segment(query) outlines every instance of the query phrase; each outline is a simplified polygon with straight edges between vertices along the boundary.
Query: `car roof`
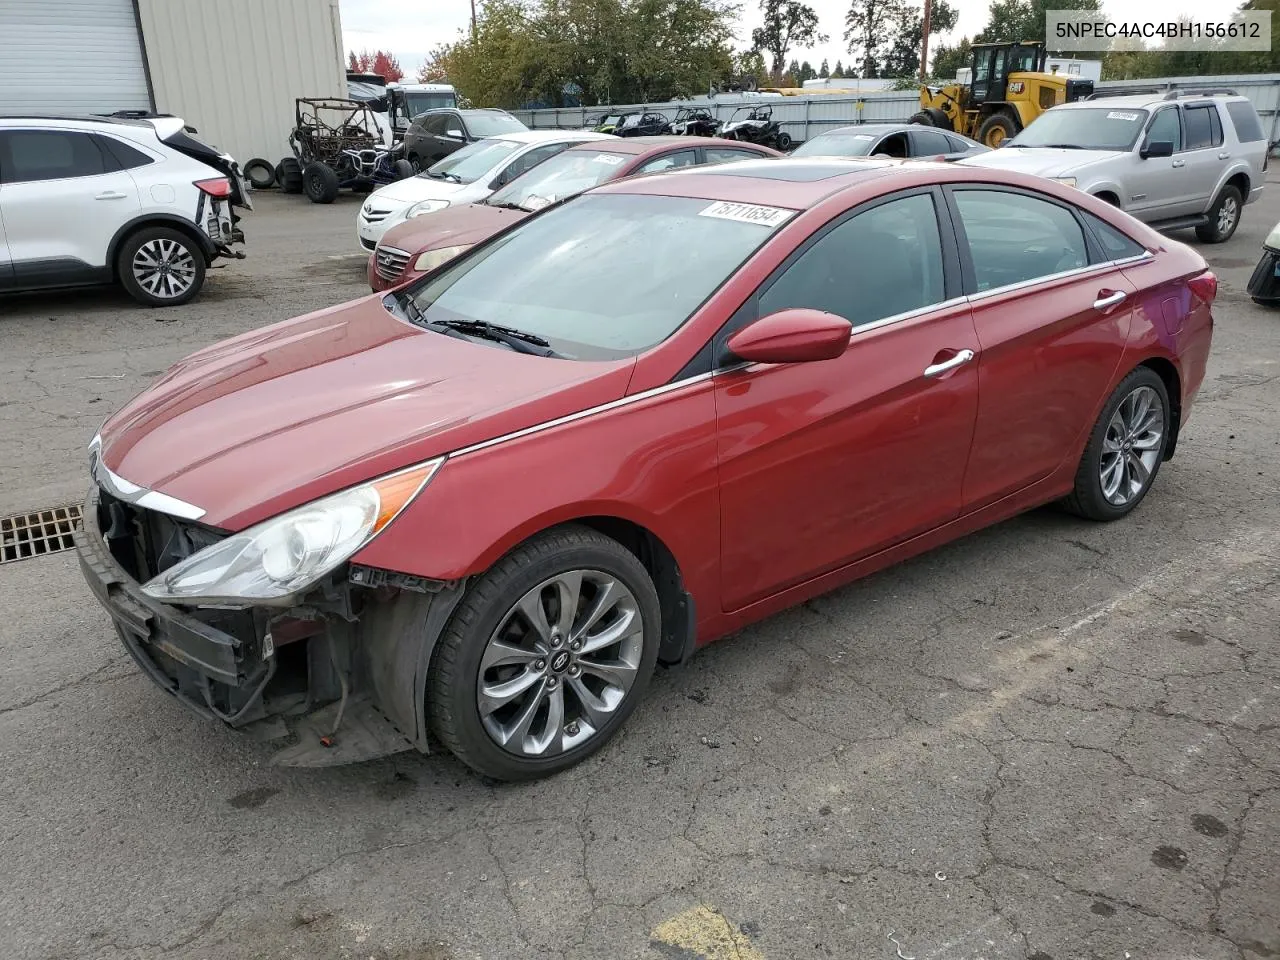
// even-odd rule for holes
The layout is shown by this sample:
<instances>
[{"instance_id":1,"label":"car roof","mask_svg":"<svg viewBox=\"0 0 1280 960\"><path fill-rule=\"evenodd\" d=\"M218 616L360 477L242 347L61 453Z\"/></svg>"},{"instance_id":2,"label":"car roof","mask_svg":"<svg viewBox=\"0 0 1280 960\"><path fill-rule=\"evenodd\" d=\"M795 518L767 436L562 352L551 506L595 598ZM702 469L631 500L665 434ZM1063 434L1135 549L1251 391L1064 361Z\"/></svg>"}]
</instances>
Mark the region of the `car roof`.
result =
<instances>
[{"instance_id":1,"label":"car roof","mask_svg":"<svg viewBox=\"0 0 1280 960\"><path fill-rule=\"evenodd\" d=\"M639 155L660 151L682 145L690 148L711 146L753 147L754 145L718 138L695 137L672 135L626 137L602 136L611 141L607 148L612 153ZM588 144L574 146L568 149L582 149L599 148L599 144L594 141Z\"/></svg>"},{"instance_id":2,"label":"car roof","mask_svg":"<svg viewBox=\"0 0 1280 960\"><path fill-rule=\"evenodd\" d=\"M747 160L724 164L694 166L610 182L590 191L684 197L776 206L805 211L837 193L876 181L876 194L945 182L990 184L996 186L1016 186L1046 192L1044 179L997 168L963 166L946 162L855 157L788 157L775 159Z\"/></svg>"},{"instance_id":3,"label":"car roof","mask_svg":"<svg viewBox=\"0 0 1280 960\"><path fill-rule=\"evenodd\" d=\"M900 122L901 123L872 123L848 125L834 128L823 132L820 136L831 134L840 134L844 135L858 133L881 134L908 130L912 124Z\"/></svg>"},{"instance_id":4,"label":"car roof","mask_svg":"<svg viewBox=\"0 0 1280 960\"><path fill-rule=\"evenodd\" d=\"M144 119L88 115L24 114L19 113L0 116L0 125L12 123L27 125L32 124L41 125L46 124L51 125L69 123L80 123L98 125L115 125L139 127L151 127Z\"/></svg>"},{"instance_id":5,"label":"car roof","mask_svg":"<svg viewBox=\"0 0 1280 960\"><path fill-rule=\"evenodd\" d=\"M569 140L573 141L594 142L602 140L614 140L619 139L607 134L598 134L591 131L548 129L542 130L526 130L501 133L490 138L525 143L551 142Z\"/></svg>"},{"instance_id":6,"label":"car roof","mask_svg":"<svg viewBox=\"0 0 1280 960\"><path fill-rule=\"evenodd\" d=\"M1088 108L1123 107L1134 109L1151 109L1167 103L1202 103L1208 101L1247 101L1248 98L1237 94L1229 94L1205 92L1201 94L1193 90L1179 92L1180 96L1169 99L1166 92L1151 92L1119 96L1104 96L1057 105L1053 109L1060 110Z\"/></svg>"}]
</instances>

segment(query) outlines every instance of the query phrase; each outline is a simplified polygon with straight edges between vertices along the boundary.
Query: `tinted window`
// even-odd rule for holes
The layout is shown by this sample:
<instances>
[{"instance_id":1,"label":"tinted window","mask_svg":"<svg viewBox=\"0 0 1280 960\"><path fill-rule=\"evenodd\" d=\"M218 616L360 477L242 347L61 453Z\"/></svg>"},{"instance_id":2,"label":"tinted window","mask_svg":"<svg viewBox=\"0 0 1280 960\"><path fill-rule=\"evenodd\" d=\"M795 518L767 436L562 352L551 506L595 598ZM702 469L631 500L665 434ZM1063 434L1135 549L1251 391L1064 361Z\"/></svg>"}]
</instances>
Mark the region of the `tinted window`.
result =
<instances>
[{"instance_id":1,"label":"tinted window","mask_svg":"<svg viewBox=\"0 0 1280 960\"><path fill-rule=\"evenodd\" d=\"M1082 211L1084 217L1099 244L1102 248L1105 260L1116 260L1139 256L1145 252L1145 248L1140 244L1096 216Z\"/></svg>"},{"instance_id":2,"label":"tinted window","mask_svg":"<svg viewBox=\"0 0 1280 960\"><path fill-rule=\"evenodd\" d=\"M640 166L637 172L642 173L655 172L687 166L696 165L696 154L691 150L685 150L665 155L651 160Z\"/></svg>"},{"instance_id":3,"label":"tinted window","mask_svg":"<svg viewBox=\"0 0 1280 960\"><path fill-rule=\"evenodd\" d=\"M942 253L934 204L930 195L920 195L887 202L840 223L807 248L760 297L761 316L788 308L812 308L836 314L859 326L943 301Z\"/></svg>"},{"instance_id":4,"label":"tinted window","mask_svg":"<svg viewBox=\"0 0 1280 960\"><path fill-rule=\"evenodd\" d=\"M954 195L969 246L978 292L1086 266L1088 261L1085 240L1080 226L1070 211L1053 203L1025 195L999 191L957 190Z\"/></svg>"},{"instance_id":5,"label":"tinted window","mask_svg":"<svg viewBox=\"0 0 1280 960\"><path fill-rule=\"evenodd\" d=\"M875 135L864 133L837 133L833 132L816 137L805 142L792 153L792 157L817 156L869 156L877 142Z\"/></svg>"},{"instance_id":6,"label":"tinted window","mask_svg":"<svg viewBox=\"0 0 1280 960\"><path fill-rule=\"evenodd\" d=\"M97 175L106 172L103 156L92 136L86 133L58 131L12 131L0 135L0 172L6 182L27 182L62 179Z\"/></svg>"},{"instance_id":7,"label":"tinted window","mask_svg":"<svg viewBox=\"0 0 1280 960\"><path fill-rule=\"evenodd\" d=\"M1244 101L1231 101L1226 104L1228 114L1234 127L1238 140L1242 142L1262 141L1264 137L1257 114L1251 103Z\"/></svg>"},{"instance_id":8,"label":"tinted window","mask_svg":"<svg viewBox=\"0 0 1280 960\"><path fill-rule=\"evenodd\" d=\"M669 337L788 217L780 212L771 225L737 219L719 201L661 196L587 194L522 224L430 278L411 292L427 323L439 319L478 319L519 328L546 338L555 350L578 359L605 359L631 356Z\"/></svg>"},{"instance_id":9,"label":"tinted window","mask_svg":"<svg viewBox=\"0 0 1280 960\"><path fill-rule=\"evenodd\" d=\"M1184 119L1186 130L1186 142L1185 149L1190 150L1208 148L1222 144L1221 128L1216 115L1216 108L1211 105L1184 108Z\"/></svg>"},{"instance_id":10,"label":"tinted window","mask_svg":"<svg viewBox=\"0 0 1280 960\"><path fill-rule=\"evenodd\" d=\"M97 139L99 145L111 156L117 169L131 169L147 165L154 162L152 158L131 146L113 138L100 136Z\"/></svg>"},{"instance_id":11,"label":"tinted window","mask_svg":"<svg viewBox=\"0 0 1280 960\"><path fill-rule=\"evenodd\" d=\"M947 137L937 131L921 129L911 132L916 145L915 154L925 156L942 155L952 153L953 149Z\"/></svg>"},{"instance_id":12,"label":"tinted window","mask_svg":"<svg viewBox=\"0 0 1280 960\"><path fill-rule=\"evenodd\" d=\"M511 163L501 174L503 184L510 182L520 175L567 148L568 143L554 143L540 146L526 152Z\"/></svg>"},{"instance_id":13,"label":"tinted window","mask_svg":"<svg viewBox=\"0 0 1280 960\"><path fill-rule=\"evenodd\" d=\"M1164 141L1172 142L1174 151L1181 150L1181 130L1178 111L1176 107L1169 107L1156 113L1148 129L1146 140L1147 144Z\"/></svg>"},{"instance_id":14,"label":"tinted window","mask_svg":"<svg viewBox=\"0 0 1280 960\"><path fill-rule=\"evenodd\" d=\"M954 152L964 152L971 149L976 145L958 137L948 136L947 139L951 144Z\"/></svg>"},{"instance_id":15,"label":"tinted window","mask_svg":"<svg viewBox=\"0 0 1280 960\"><path fill-rule=\"evenodd\" d=\"M426 134L431 135L444 135L446 124L452 118L448 115L434 115L429 117L424 118L421 122L422 131Z\"/></svg>"},{"instance_id":16,"label":"tinted window","mask_svg":"<svg viewBox=\"0 0 1280 960\"><path fill-rule=\"evenodd\" d=\"M704 152L706 164L715 164L739 161L749 159L759 159L760 155L749 151L732 148L706 148Z\"/></svg>"},{"instance_id":17,"label":"tinted window","mask_svg":"<svg viewBox=\"0 0 1280 960\"><path fill-rule=\"evenodd\" d=\"M508 114L496 113L467 114L466 119L467 126L473 137L482 138L507 133L519 132L527 129L523 123Z\"/></svg>"}]
</instances>

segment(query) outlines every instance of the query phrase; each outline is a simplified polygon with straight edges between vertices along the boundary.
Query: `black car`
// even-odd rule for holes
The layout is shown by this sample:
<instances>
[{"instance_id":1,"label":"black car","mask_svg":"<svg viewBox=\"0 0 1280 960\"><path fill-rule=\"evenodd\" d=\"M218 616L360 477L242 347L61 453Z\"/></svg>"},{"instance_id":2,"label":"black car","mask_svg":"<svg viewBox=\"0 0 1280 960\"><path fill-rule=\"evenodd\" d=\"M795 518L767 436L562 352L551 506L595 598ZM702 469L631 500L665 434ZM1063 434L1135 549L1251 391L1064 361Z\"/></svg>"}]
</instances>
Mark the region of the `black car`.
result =
<instances>
[{"instance_id":1,"label":"black car","mask_svg":"<svg viewBox=\"0 0 1280 960\"><path fill-rule=\"evenodd\" d=\"M836 128L808 140L793 152L791 156L866 156L885 155L897 158L943 158L951 160L986 152L990 149L959 134L916 124L902 123L870 123Z\"/></svg>"},{"instance_id":2,"label":"black car","mask_svg":"<svg viewBox=\"0 0 1280 960\"><path fill-rule=\"evenodd\" d=\"M525 125L506 111L498 109L460 109L440 108L426 111L415 118L405 135L405 156L416 171L424 170L466 144L492 136L527 130Z\"/></svg>"},{"instance_id":3,"label":"black car","mask_svg":"<svg viewBox=\"0 0 1280 960\"><path fill-rule=\"evenodd\" d=\"M654 136L668 135L672 132L670 122L666 116L660 113L640 113L624 114L612 131L616 135L621 137Z\"/></svg>"}]
</instances>

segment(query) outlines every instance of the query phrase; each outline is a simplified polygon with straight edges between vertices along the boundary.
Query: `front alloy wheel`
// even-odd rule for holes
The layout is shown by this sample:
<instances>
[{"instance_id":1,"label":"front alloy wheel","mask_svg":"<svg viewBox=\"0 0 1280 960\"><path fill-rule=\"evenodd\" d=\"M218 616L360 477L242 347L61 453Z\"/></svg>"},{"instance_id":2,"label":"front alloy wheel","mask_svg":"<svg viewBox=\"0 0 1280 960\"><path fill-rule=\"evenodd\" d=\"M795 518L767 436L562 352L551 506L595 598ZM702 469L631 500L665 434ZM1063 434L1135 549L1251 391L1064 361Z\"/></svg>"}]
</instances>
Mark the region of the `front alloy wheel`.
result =
<instances>
[{"instance_id":1,"label":"front alloy wheel","mask_svg":"<svg viewBox=\"0 0 1280 960\"><path fill-rule=\"evenodd\" d=\"M516 548L471 584L432 653L426 704L432 731L457 758L480 773L501 780L527 780L545 776L580 762L609 740L633 710L647 686L657 658L662 614L654 584L640 560L620 543L592 529L573 525L544 532Z\"/></svg>"}]
</instances>

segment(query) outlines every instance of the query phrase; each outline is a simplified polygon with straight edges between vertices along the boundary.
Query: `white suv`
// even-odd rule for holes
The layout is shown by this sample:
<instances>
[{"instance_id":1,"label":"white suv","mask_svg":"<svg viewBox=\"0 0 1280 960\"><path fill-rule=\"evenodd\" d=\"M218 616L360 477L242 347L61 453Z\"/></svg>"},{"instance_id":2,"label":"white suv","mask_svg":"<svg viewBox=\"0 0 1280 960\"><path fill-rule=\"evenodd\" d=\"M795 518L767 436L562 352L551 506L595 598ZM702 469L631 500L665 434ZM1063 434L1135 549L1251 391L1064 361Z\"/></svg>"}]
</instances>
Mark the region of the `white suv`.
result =
<instances>
[{"instance_id":1,"label":"white suv","mask_svg":"<svg viewBox=\"0 0 1280 960\"><path fill-rule=\"evenodd\" d=\"M17 291L118 282L138 301L151 307L184 304L200 291L207 266L218 256L244 257L231 248L243 242L234 206L252 207L235 160L194 138L180 119L166 116L144 119L0 117L0 291Z\"/></svg>"},{"instance_id":2,"label":"white suv","mask_svg":"<svg viewBox=\"0 0 1280 960\"><path fill-rule=\"evenodd\" d=\"M1227 241L1237 228L1243 206L1258 199L1263 189L1269 146L1251 101L1229 91L1174 91L1112 97L1102 96L1052 107L999 149L962 160L962 164L1015 170L1064 182L1103 199L1161 230L1195 227L1199 239L1213 244Z\"/></svg>"}]
</instances>

